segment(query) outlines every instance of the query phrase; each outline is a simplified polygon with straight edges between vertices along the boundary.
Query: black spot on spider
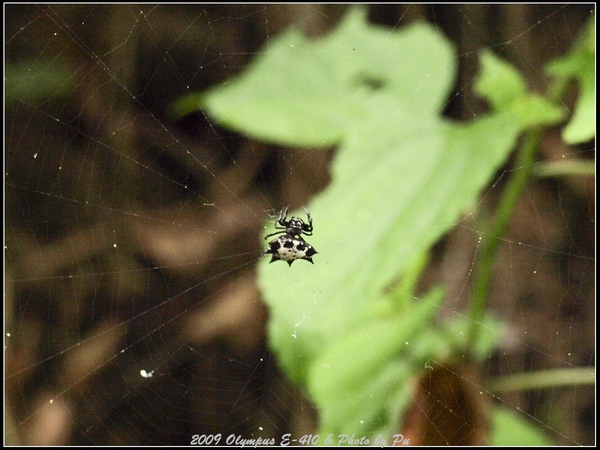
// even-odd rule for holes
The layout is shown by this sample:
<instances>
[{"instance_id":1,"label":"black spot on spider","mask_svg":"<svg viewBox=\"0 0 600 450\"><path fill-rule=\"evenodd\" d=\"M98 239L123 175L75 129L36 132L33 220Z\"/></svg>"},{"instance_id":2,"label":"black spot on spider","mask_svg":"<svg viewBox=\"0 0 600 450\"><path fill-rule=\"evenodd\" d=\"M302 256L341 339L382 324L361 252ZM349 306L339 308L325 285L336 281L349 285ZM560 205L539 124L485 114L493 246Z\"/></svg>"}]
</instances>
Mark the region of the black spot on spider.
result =
<instances>
[{"instance_id":1,"label":"black spot on spider","mask_svg":"<svg viewBox=\"0 0 600 450\"><path fill-rule=\"evenodd\" d=\"M286 248L293 248L294 244L293 240L288 239L288 240L285 241L284 246Z\"/></svg>"}]
</instances>

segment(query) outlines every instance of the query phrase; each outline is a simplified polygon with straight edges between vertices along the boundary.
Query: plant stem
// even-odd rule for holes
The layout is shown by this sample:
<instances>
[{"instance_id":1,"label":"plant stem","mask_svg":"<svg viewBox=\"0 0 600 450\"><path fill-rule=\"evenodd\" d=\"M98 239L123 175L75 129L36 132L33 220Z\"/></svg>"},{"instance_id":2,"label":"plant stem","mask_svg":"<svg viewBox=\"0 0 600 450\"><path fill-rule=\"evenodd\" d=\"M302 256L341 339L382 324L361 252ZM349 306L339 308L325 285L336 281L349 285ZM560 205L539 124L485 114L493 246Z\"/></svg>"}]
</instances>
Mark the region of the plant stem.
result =
<instances>
[{"instance_id":1,"label":"plant stem","mask_svg":"<svg viewBox=\"0 0 600 450\"><path fill-rule=\"evenodd\" d=\"M570 160L566 160L564 161L556 161L544 163L536 166L535 174L538 178L547 177L556 177L573 175L580 176L595 176L595 163L592 161Z\"/></svg>"},{"instance_id":2,"label":"plant stem","mask_svg":"<svg viewBox=\"0 0 600 450\"><path fill-rule=\"evenodd\" d=\"M510 178L499 203L494 221L487 233L483 237L481 246L476 260L472 290L472 295L469 314L470 318L470 327L468 336L467 345L472 345L477 341L479 331L489 296L494 261L501 241L520 197L532 175L535 159L535 155L542 138L542 127L536 127L526 134L518 154L514 172Z\"/></svg>"},{"instance_id":3,"label":"plant stem","mask_svg":"<svg viewBox=\"0 0 600 450\"><path fill-rule=\"evenodd\" d=\"M594 385L595 381L595 367L588 367L584 368L552 369L529 373L521 373L497 378L487 387L494 392L501 392L540 389L553 388L563 386Z\"/></svg>"},{"instance_id":4,"label":"plant stem","mask_svg":"<svg viewBox=\"0 0 600 450\"><path fill-rule=\"evenodd\" d=\"M467 346L473 346L477 340L482 321L489 297L494 262L497 254L499 245L504 234L521 195L525 188L527 183L533 176L536 151L539 147L543 136L543 128L539 126L530 130L526 133L519 150L515 167L499 203L494 221L483 237L481 246L476 259L469 315L470 319L470 328L468 332ZM567 90L569 81L565 79L558 79L548 88L548 99L558 104Z\"/></svg>"}]
</instances>

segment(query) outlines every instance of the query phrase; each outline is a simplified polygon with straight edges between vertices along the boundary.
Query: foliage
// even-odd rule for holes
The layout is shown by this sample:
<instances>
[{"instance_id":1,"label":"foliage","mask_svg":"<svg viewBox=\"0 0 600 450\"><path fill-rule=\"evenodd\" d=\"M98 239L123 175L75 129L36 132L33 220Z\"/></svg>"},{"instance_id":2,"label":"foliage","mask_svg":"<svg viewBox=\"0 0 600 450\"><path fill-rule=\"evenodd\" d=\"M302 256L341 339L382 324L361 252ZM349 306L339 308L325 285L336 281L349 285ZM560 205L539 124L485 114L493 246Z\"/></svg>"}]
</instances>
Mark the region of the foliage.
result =
<instances>
[{"instance_id":1,"label":"foliage","mask_svg":"<svg viewBox=\"0 0 600 450\"><path fill-rule=\"evenodd\" d=\"M563 139L569 144L575 144L587 141L594 138L596 122L595 75L595 19L591 17L584 31L570 54L552 61L547 67L547 71L560 79L567 80L576 79L578 83L580 91L574 114L569 123L563 130Z\"/></svg>"},{"instance_id":2,"label":"foliage","mask_svg":"<svg viewBox=\"0 0 600 450\"><path fill-rule=\"evenodd\" d=\"M364 9L353 9L334 33L314 42L291 30L273 40L246 72L207 93L182 99L175 107L181 115L199 106L223 125L265 141L290 146L337 147L330 186L308 204L316 227L310 242L318 251L314 266L305 263L269 265L266 258L259 265L259 285L270 310L269 343L288 375L302 386L320 410L320 433L376 435L395 431L410 399L410 383L422 370L427 360L441 360L465 339L456 320L437 325L435 319L444 295L440 286L416 297L415 285L430 248L476 203L478 196L508 156L520 134L532 127L559 123L564 111L542 96L529 94L519 71L487 51L481 53L481 72L475 88L494 110L467 123L456 123L440 116L455 78L456 56L450 43L433 27L419 22L395 32L367 24ZM487 356L498 338L497 321L485 316L486 328L471 345L478 357Z\"/></svg>"},{"instance_id":3,"label":"foliage","mask_svg":"<svg viewBox=\"0 0 600 450\"><path fill-rule=\"evenodd\" d=\"M491 440L495 446L552 446L553 444L548 438L521 416L513 413L502 408L498 408L492 417L491 430Z\"/></svg>"},{"instance_id":4,"label":"foliage","mask_svg":"<svg viewBox=\"0 0 600 450\"><path fill-rule=\"evenodd\" d=\"M5 75L5 88L7 96L19 98L32 105L54 98L60 98L68 96L72 89L72 80L70 71L67 66L56 61L36 60L28 60L15 64L7 64Z\"/></svg>"}]
</instances>

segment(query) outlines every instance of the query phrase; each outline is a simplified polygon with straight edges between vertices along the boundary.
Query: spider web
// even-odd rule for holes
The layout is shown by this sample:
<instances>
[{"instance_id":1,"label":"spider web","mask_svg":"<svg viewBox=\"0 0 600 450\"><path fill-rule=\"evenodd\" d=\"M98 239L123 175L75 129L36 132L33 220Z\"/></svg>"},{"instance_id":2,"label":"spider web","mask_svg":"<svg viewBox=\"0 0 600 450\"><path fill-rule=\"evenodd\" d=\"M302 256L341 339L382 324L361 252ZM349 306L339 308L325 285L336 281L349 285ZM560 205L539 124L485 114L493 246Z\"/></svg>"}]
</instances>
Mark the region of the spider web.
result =
<instances>
[{"instance_id":1,"label":"spider web","mask_svg":"<svg viewBox=\"0 0 600 450\"><path fill-rule=\"evenodd\" d=\"M5 439L8 444L41 445L188 445L196 435L215 440L263 438L278 444L287 432L296 438L314 433L318 411L280 371L266 343L267 312L256 286L254 268L264 249L258 237L266 222L274 220L282 206L300 207L327 185L332 150L277 148L248 140L222 128L201 113L175 120L168 107L183 95L226 83L229 77L242 71L270 39L290 25L314 36L327 32L342 17L346 7L331 5L11 5L5 5L5 219ZM488 377L546 369L594 366L595 205L591 179L575 177L532 183L514 217L497 264L492 307L510 327L504 342L485 368ZM547 87L543 64L569 50L594 6L589 5L370 6L370 20L395 29L420 18L432 22L459 47L461 68L456 92L448 102L445 115L467 119L485 110L471 90L477 67L476 51L487 47L513 61L540 92ZM564 445L593 444L595 437L595 387L570 383L526 391L493 391L476 376L460 372L457 377L476 390L493 394L496 401L537 424L549 437ZM480 229L474 216L494 204L510 172L521 168L508 166L498 174L474 212L456 223L456 228L437 245L427 280L444 282L449 292L441 315L464 315ZM593 159L594 147L569 148L552 132L541 149L543 159ZM436 413L425 405L438 395L432 390L414 401L432 423ZM440 361L431 361L429 368L453 370Z\"/></svg>"}]
</instances>

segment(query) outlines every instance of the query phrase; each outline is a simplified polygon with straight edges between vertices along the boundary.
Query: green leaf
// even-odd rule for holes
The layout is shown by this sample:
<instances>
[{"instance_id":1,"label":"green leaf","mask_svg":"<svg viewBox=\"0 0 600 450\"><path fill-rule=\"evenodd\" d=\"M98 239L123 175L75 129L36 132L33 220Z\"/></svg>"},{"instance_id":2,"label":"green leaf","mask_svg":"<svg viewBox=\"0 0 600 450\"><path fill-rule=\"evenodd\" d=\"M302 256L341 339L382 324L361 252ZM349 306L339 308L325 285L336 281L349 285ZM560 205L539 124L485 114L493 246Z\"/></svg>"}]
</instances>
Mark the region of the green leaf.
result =
<instances>
[{"instance_id":1,"label":"green leaf","mask_svg":"<svg viewBox=\"0 0 600 450\"><path fill-rule=\"evenodd\" d=\"M359 323L385 287L406 270L409 262L428 249L455 224L461 213L474 203L478 193L508 154L516 138L518 129L514 120L502 115L478 120L466 126L458 126L428 118L415 124L407 111L403 125L409 128L393 127L393 133L374 133L368 130L385 120L387 109L372 110L373 123L356 124L347 144L334 161L332 185L311 203L310 209L315 221L315 233L309 241L319 252L314 258L317 267L310 266L302 261L295 263L292 271L284 264L269 264L266 260L259 265L259 283L271 311L270 334L272 344L292 377L302 382L306 365L334 338Z\"/></svg>"},{"instance_id":2,"label":"green leaf","mask_svg":"<svg viewBox=\"0 0 600 450\"><path fill-rule=\"evenodd\" d=\"M482 50L479 56L481 72L477 79L475 86L476 92L485 99L497 110L501 110L509 108L512 103L526 95L526 84L521 74L512 65L496 56L490 50Z\"/></svg>"},{"instance_id":3,"label":"green leaf","mask_svg":"<svg viewBox=\"0 0 600 450\"><path fill-rule=\"evenodd\" d=\"M551 446L556 445L549 438L542 433L528 420L521 415L517 415L501 407L495 407L492 412L491 419L490 441L492 446Z\"/></svg>"},{"instance_id":4,"label":"green leaf","mask_svg":"<svg viewBox=\"0 0 600 450\"><path fill-rule=\"evenodd\" d=\"M201 103L202 95L198 93L193 93L182 97L177 100L170 105L168 113L171 117L177 119L190 114L197 112L200 108Z\"/></svg>"},{"instance_id":5,"label":"green leaf","mask_svg":"<svg viewBox=\"0 0 600 450\"><path fill-rule=\"evenodd\" d=\"M458 348L465 348L470 347L474 359L481 361L485 360L495 349L505 332L502 322L488 313L479 324L481 331L477 342L468 342L469 337L465 330L469 329L469 323L472 319L466 316L458 316L450 320L444 324L444 334L447 339L454 343Z\"/></svg>"},{"instance_id":6,"label":"green leaf","mask_svg":"<svg viewBox=\"0 0 600 450\"><path fill-rule=\"evenodd\" d=\"M527 93L524 79L517 69L507 62L502 60L489 51L485 50L480 53L481 72L476 81L475 89L482 97L486 99L495 110L510 112L516 116L523 127L528 127L541 124L546 125L552 125L560 122L564 116L564 110L543 97Z\"/></svg>"},{"instance_id":7,"label":"green leaf","mask_svg":"<svg viewBox=\"0 0 600 450\"><path fill-rule=\"evenodd\" d=\"M574 78L579 84L579 97L576 104L574 113L570 121L563 131L563 139L569 144L575 144L588 141L595 137L596 117L595 76L595 19L591 17L582 35L570 54L552 61L546 68L548 73L566 81Z\"/></svg>"},{"instance_id":8,"label":"green leaf","mask_svg":"<svg viewBox=\"0 0 600 450\"><path fill-rule=\"evenodd\" d=\"M443 290L438 289L411 307L410 313L396 311L394 316L376 318L339 336L335 342L330 343L309 367L308 391L322 413L321 426L333 434L348 433L367 434L382 425L381 417L388 417L397 413L401 406L398 402L390 402L390 393L405 394L399 398L409 400L408 390L410 386L406 381L414 367L411 367L411 356L406 354L413 344L426 330L443 297ZM388 364L381 363L388 360Z\"/></svg>"},{"instance_id":9,"label":"green leaf","mask_svg":"<svg viewBox=\"0 0 600 450\"><path fill-rule=\"evenodd\" d=\"M370 26L366 24L366 10L357 8L352 10L335 32L320 40L311 41L293 30L275 39L246 72L236 79L214 89L203 98L202 107L221 122L258 139L296 146L329 146L339 143L346 133L350 124L366 120L371 105L375 104L380 96L393 96L401 107L419 116L434 114L443 107L446 93L450 87L456 70L452 52L447 41L429 25L418 24L408 27L401 33L391 33L386 28Z\"/></svg>"}]
</instances>

